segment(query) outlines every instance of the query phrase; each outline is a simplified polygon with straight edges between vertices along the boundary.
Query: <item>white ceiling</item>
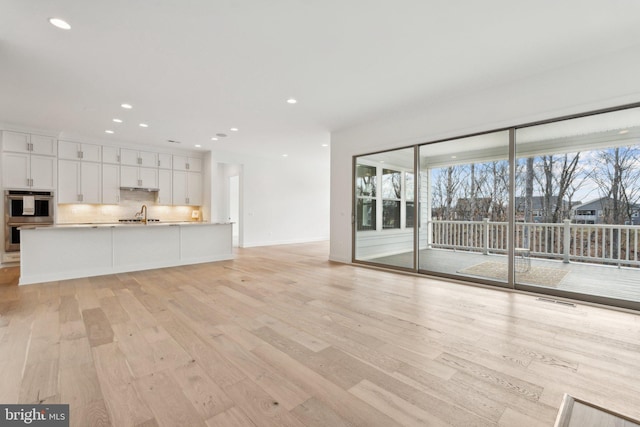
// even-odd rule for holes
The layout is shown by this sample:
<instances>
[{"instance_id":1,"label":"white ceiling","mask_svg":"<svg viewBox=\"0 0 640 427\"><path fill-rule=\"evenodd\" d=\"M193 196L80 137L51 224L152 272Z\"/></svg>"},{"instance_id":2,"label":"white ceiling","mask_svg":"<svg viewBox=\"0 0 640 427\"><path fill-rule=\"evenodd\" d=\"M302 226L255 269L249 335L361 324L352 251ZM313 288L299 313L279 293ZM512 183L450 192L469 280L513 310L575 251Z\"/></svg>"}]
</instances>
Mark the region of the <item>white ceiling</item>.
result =
<instances>
[{"instance_id":1,"label":"white ceiling","mask_svg":"<svg viewBox=\"0 0 640 427\"><path fill-rule=\"evenodd\" d=\"M166 140L179 140L181 148L192 149L197 143L207 150L251 153L268 157L282 156L328 161L329 132L385 116L385 112L449 100L469 91L488 88L635 45L640 39L640 2L633 0L542 0L534 1L488 0L481 2L453 0L171 0L0 0L0 123L55 132L66 138L145 144L176 148ZM63 18L73 26L68 32L49 25L50 17ZM215 142L209 139L220 131L230 136ZM135 107L128 112L119 107L125 101ZM300 101L293 106L285 102L290 96ZM146 130L137 126L140 121L150 124ZM111 122L115 117L125 120L121 125ZM105 129L114 129L115 135L104 134Z\"/></svg>"}]
</instances>

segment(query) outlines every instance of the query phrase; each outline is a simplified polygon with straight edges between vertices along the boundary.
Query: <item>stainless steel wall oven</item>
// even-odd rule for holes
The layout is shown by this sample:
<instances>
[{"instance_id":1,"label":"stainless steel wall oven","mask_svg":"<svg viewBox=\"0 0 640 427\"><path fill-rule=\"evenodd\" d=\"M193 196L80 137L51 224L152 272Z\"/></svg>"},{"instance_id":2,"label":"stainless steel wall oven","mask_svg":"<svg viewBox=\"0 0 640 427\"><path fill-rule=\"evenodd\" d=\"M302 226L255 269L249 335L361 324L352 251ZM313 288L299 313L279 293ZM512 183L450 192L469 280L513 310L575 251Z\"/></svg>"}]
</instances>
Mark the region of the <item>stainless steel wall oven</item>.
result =
<instances>
[{"instance_id":1,"label":"stainless steel wall oven","mask_svg":"<svg viewBox=\"0 0 640 427\"><path fill-rule=\"evenodd\" d=\"M43 191L15 190L5 190L5 252L14 252L20 250L20 227L31 225L53 225L54 221L54 217L53 192Z\"/></svg>"}]
</instances>

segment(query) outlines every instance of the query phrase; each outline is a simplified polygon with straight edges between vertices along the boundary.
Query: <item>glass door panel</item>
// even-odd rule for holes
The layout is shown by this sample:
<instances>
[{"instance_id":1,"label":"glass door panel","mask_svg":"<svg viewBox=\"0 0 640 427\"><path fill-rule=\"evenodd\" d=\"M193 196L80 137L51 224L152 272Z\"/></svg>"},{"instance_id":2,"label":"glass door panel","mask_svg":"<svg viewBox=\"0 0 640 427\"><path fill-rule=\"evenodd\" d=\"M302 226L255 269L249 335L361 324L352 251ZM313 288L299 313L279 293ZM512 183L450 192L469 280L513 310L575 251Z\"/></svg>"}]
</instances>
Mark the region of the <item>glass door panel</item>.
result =
<instances>
[{"instance_id":1,"label":"glass door panel","mask_svg":"<svg viewBox=\"0 0 640 427\"><path fill-rule=\"evenodd\" d=\"M515 218L515 277L516 287L544 288L553 292L567 292L629 301L640 302L640 161L640 109L633 108L517 129L515 136L516 141Z\"/></svg>"},{"instance_id":2,"label":"glass door panel","mask_svg":"<svg viewBox=\"0 0 640 427\"><path fill-rule=\"evenodd\" d=\"M360 156L355 159L354 194L355 194L354 255L355 260L409 269L414 269L414 220L415 216L414 189L414 148L408 148L369 155Z\"/></svg>"},{"instance_id":3,"label":"glass door panel","mask_svg":"<svg viewBox=\"0 0 640 427\"><path fill-rule=\"evenodd\" d=\"M508 255L509 145L509 131L501 131L481 135L424 145L419 147L419 229L418 248L419 271L507 284L508 280Z\"/></svg>"}]
</instances>

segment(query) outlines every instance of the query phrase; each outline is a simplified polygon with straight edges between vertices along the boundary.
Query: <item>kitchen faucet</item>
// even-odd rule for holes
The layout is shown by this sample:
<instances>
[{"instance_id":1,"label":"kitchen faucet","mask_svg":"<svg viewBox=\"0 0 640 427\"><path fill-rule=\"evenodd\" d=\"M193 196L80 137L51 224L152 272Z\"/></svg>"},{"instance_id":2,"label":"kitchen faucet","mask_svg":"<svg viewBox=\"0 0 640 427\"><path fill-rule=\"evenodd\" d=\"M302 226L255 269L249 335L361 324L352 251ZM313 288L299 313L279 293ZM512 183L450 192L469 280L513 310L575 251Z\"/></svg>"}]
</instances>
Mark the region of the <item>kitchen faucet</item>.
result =
<instances>
[{"instance_id":1,"label":"kitchen faucet","mask_svg":"<svg viewBox=\"0 0 640 427\"><path fill-rule=\"evenodd\" d=\"M147 222L147 206L143 204L141 208L141 211L136 213L135 215L136 219L137 217L141 217L141 222L144 224L148 223Z\"/></svg>"}]
</instances>

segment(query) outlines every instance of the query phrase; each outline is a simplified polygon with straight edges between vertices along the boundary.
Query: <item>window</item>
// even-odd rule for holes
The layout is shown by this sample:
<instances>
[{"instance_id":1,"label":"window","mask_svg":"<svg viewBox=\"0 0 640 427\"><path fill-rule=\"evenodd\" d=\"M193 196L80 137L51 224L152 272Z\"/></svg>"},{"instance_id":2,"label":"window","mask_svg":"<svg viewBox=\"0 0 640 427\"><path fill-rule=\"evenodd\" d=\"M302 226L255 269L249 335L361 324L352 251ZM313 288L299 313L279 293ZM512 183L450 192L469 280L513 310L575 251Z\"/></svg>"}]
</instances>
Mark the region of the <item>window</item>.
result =
<instances>
[{"instance_id":1,"label":"window","mask_svg":"<svg viewBox=\"0 0 640 427\"><path fill-rule=\"evenodd\" d=\"M356 195L357 199L356 214L356 218L357 230L361 231L368 230L375 230L376 226L376 190L377 179L376 168L372 166L362 165L358 165L356 179Z\"/></svg>"},{"instance_id":2,"label":"window","mask_svg":"<svg viewBox=\"0 0 640 427\"><path fill-rule=\"evenodd\" d=\"M414 210L415 206L414 203L414 173L405 172L405 227L408 228L414 228Z\"/></svg>"},{"instance_id":3,"label":"window","mask_svg":"<svg viewBox=\"0 0 640 427\"><path fill-rule=\"evenodd\" d=\"M383 229L399 229L401 226L400 222L401 198L401 181L402 173L399 171L388 169L383 169L382 176L383 219Z\"/></svg>"}]
</instances>

